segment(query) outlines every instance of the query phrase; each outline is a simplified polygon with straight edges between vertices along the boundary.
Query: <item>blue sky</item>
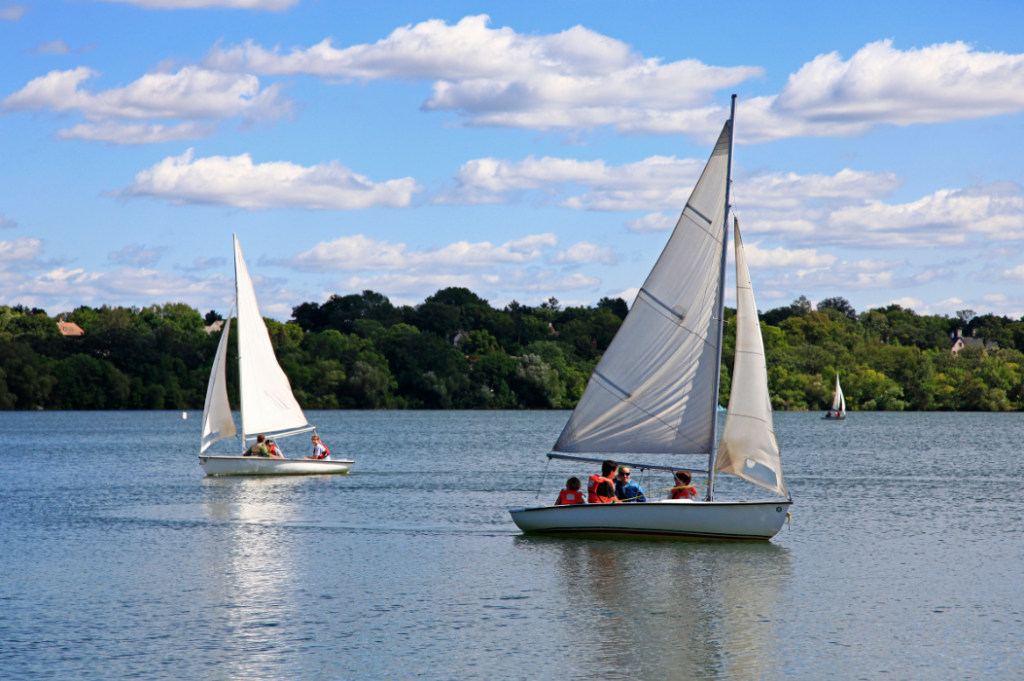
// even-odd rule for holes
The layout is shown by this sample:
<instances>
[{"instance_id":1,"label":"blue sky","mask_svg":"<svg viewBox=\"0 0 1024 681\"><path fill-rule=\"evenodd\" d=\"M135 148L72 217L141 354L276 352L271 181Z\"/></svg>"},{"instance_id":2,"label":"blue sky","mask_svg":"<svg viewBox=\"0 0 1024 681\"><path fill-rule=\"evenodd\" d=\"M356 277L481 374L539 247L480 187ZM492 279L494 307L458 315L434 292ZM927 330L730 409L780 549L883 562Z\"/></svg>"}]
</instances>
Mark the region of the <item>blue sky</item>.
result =
<instances>
[{"instance_id":1,"label":"blue sky","mask_svg":"<svg viewBox=\"0 0 1024 681\"><path fill-rule=\"evenodd\" d=\"M370 288L412 305L443 286L467 286L497 305L557 298L565 304L592 304L605 295L632 297L658 256L720 129L730 93L739 94L734 192L759 306L767 310L798 297L846 296L858 310L895 301L925 314L963 310L1024 315L1024 37L1024 5L986 1L940 8L933 3L859 3L435 2L361 4L303 0L0 0L0 302L38 305L53 314L84 304L144 305L178 300L224 313L231 298L230 234L238 233L266 315L286 319L296 304Z\"/></svg>"}]
</instances>

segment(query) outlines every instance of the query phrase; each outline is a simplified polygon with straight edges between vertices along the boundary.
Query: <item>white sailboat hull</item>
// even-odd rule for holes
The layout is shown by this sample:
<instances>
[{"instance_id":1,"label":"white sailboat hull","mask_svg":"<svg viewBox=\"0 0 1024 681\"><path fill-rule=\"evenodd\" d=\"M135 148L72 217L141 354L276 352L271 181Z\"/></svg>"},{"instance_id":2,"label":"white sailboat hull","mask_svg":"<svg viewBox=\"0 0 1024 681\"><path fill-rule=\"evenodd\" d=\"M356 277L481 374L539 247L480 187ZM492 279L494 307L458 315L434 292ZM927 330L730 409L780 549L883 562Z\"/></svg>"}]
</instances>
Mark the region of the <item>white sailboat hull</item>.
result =
<instances>
[{"instance_id":1,"label":"white sailboat hull","mask_svg":"<svg viewBox=\"0 0 1024 681\"><path fill-rule=\"evenodd\" d=\"M282 459L251 456L209 456L199 455L199 461L207 476L259 475L303 475L348 474L355 462L351 460Z\"/></svg>"},{"instance_id":2,"label":"white sailboat hull","mask_svg":"<svg viewBox=\"0 0 1024 681\"><path fill-rule=\"evenodd\" d=\"M785 521L792 501L784 499L778 501L740 502L666 501L642 503L588 504L517 509L510 511L513 520L524 533L555 535L577 535L619 537L630 536L645 536L665 538L705 538L739 540L768 540L778 533Z\"/></svg>"}]
</instances>

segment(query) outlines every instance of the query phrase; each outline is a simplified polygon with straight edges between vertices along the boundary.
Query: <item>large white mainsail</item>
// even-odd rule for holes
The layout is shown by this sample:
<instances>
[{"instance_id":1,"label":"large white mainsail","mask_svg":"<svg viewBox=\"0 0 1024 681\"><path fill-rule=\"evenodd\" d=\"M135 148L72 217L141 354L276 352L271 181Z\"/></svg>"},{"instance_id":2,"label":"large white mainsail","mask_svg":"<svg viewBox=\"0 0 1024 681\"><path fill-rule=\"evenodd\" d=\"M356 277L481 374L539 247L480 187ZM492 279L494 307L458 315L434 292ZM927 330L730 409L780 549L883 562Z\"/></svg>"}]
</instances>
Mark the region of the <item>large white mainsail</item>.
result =
<instances>
[{"instance_id":1,"label":"large white mainsail","mask_svg":"<svg viewBox=\"0 0 1024 681\"><path fill-rule=\"evenodd\" d=\"M832 406L832 411L844 414L846 410L845 405L845 400L840 385L838 372L836 375L836 381L834 399Z\"/></svg>"},{"instance_id":2,"label":"large white mainsail","mask_svg":"<svg viewBox=\"0 0 1024 681\"><path fill-rule=\"evenodd\" d=\"M660 258L638 294L624 322L593 373L585 391L553 449L565 453L711 453L713 445L716 378L719 364L718 311L725 222L725 201L731 141L731 121L725 125L709 161L695 187Z\"/></svg>"},{"instance_id":3,"label":"large white mainsail","mask_svg":"<svg viewBox=\"0 0 1024 681\"><path fill-rule=\"evenodd\" d=\"M732 474L784 496L788 496L783 478L780 452L774 431L765 355L757 310L737 220L735 226L736 279L737 287L736 349L729 404L716 461L716 470Z\"/></svg>"},{"instance_id":4,"label":"large white mainsail","mask_svg":"<svg viewBox=\"0 0 1024 681\"><path fill-rule=\"evenodd\" d=\"M232 313L234 309L233 301L228 315L223 325L221 338L219 342L209 380L204 409L201 446L200 454L215 442L236 435L236 429L228 398L226 379L226 366Z\"/></svg>"},{"instance_id":5,"label":"large white mainsail","mask_svg":"<svg viewBox=\"0 0 1024 681\"><path fill-rule=\"evenodd\" d=\"M241 413L243 438L256 433L271 433L300 428L308 424L301 408L295 399L288 379L277 361L264 320L260 312L253 287L237 237L234 241L235 272L238 307L238 335Z\"/></svg>"}]
</instances>

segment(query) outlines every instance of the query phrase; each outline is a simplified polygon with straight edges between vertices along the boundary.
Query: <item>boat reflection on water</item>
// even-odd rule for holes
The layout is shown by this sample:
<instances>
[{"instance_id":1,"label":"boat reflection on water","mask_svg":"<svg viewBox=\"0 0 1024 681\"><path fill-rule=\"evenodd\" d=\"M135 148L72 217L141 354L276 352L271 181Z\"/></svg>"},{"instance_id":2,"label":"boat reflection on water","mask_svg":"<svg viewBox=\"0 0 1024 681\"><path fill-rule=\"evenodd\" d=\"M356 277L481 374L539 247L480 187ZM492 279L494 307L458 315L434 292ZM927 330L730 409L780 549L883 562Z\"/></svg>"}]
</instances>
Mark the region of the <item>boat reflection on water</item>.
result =
<instances>
[{"instance_id":1,"label":"boat reflection on water","mask_svg":"<svg viewBox=\"0 0 1024 681\"><path fill-rule=\"evenodd\" d=\"M777 678L783 675L779 641L784 637L781 624L775 621L777 607L792 576L790 550L772 543L668 542L615 542L522 536L515 539L517 546L547 553L569 606L565 609L569 624L563 634L584 674L596 678L709 678L748 679Z\"/></svg>"},{"instance_id":2,"label":"boat reflection on water","mask_svg":"<svg viewBox=\"0 0 1024 681\"><path fill-rule=\"evenodd\" d=\"M297 478L208 478L201 480L211 500L203 505L208 518L219 526L209 534L211 541L203 542L204 552L191 558L200 562L197 572L202 573L205 607L215 610L213 617L203 618L209 629L204 633L208 650L220 650L218 672L225 678L261 677L270 668L283 671L281 654L294 640L281 637L278 627L296 616L294 598L295 582L306 574L301 557L293 554L295 542L288 542L286 535L302 517L302 510L295 496L305 480Z\"/></svg>"}]
</instances>

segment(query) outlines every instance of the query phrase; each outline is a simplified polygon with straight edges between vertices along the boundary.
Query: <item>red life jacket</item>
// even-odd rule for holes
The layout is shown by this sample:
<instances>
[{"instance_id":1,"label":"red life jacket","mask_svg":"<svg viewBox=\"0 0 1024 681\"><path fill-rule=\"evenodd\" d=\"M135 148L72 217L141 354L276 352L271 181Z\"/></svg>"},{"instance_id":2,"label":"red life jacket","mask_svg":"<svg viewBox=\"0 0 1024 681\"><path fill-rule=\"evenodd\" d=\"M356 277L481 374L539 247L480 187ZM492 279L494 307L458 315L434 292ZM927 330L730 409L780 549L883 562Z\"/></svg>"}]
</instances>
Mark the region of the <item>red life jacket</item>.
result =
<instances>
[{"instance_id":1,"label":"red life jacket","mask_svg":"<svg viewBox=\"0 0 1024 681\"><path fill-rule=\"evenodd\" d=\"M583 503L583 495L581 491L571 491L564 489L560 493L559 498L556 502L556 505L574 505Z\"/></svg>"},{"instance_id":2,"label":"red life jacket","mask_svg":"<svg viewBox=\"0 0 1024 681\"><path fill-rule=\"evenodd\" d=\"M318 457L318 459L324 459L329 456L330 456L330 452L327 446L321 440L319 443L324 449L324 454Z\"/></svg>"},{"instance_id":3,"label":"red life jacket","mask_svg":"<svg viewBox=\"0 0 1024 681\"><path fill-rule=\"evenodd\" d=\"M695 499L697 495L696 489L690 485L686 487L678 487L673 489L671 497L672 500L683 499Z\"/></svg>"},{"instance_id":4,"label":"red life jacket","mask_svg":"<svg viewBox=\"0 0 1024 681\"><path fill-rule=\"evenodd\" d=\"M611 478L607 478L600 475L592 475L589 480L588 489L588 503L594 504L597 503L613 503L617 498L613 497L602 496L597 493L598 487L604 482L610 484L613 491L615 487L614 482Z\"/></svg>"}]
</instances>

